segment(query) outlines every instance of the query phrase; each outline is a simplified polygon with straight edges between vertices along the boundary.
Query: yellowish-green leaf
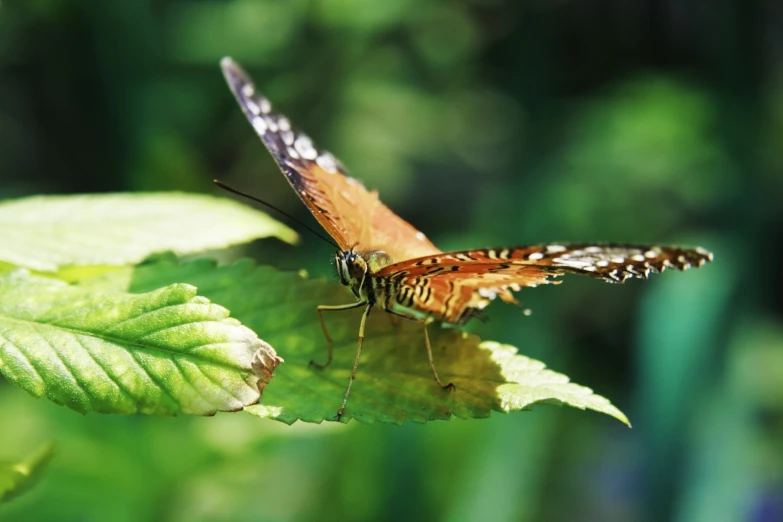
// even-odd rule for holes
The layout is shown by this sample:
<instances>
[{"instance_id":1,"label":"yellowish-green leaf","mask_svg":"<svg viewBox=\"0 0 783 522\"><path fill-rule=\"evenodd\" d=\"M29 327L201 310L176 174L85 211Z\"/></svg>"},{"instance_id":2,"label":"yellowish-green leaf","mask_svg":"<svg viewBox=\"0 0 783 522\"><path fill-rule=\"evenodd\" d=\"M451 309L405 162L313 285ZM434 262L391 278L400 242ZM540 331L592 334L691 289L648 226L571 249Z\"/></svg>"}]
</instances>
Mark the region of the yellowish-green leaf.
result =
<instances>
[{"instance_id":1,"label":"yellowish-green leaf","mask_svg":"<svg viewBox=\"0 0 783 522\"><path fill-rule=\"evenodd\" d=\"M174 284L142 294L102 293L89 288L73 287L55 279L32 276L22 269L0 275L0 373L35 397L43 397L81 412L165 414L212 414L218 411L236 411L256 402L279 361L271 347L229 315L229 311L196 294L196 288L186 284Z\"/></svg>"},{"instance_id":2,"label":"yellowish-green leaf","mask_svg":"<svg viewBox=\"0 0 783 522\"><path fill-rule=\"evenodd\" d=\"M154 253L165 251L186 254L222 248L264 237L274 236L288 242L295 242L298 238L293 231L261 212L229 199L194 194L172 193L137 193L69 196L40 196L0 202L0 262L41 271L54 271L61 267L92 265L121 265L137 263Z\"/></svg>"}]
</instances>

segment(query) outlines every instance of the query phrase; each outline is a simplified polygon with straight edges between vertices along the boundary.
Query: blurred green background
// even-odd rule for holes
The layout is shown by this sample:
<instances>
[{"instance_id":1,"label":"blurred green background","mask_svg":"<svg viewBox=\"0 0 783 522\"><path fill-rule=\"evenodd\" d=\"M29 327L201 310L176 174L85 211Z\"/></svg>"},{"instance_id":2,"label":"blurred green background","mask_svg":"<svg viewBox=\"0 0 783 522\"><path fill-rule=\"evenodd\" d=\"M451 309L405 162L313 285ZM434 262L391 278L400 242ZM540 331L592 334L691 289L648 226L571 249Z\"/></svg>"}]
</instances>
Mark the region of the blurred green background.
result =
<instances>
[{"instance_id":1,"label":"blurred green background","mask_svg":"<svg viewBox=\"0 0 783 522\"><path fill-rule=\"evenodd\" d=\"M525 290L520 296L533 315L497 303L489 309L490 322L469 327L484 338L507 342L608 397L632 419L633 430L601 415L552 406L488 420L394 426L278 424L235 413L211 418L86 417L30 396L0 379L0 459L18 458L53 439L60 450L38 488L0 509L0 520L121 521L267 520L620 521L783 521L783 287L780 264L783 234L783 9L777 0L656 1L578 0L234 0L0 0L0 199L45 193L171 190L211 192L215 176L305 219L310 219L237 107L221 76L217 61L230 54L254 75L259 90L321 145L332 150L367 187L378 188L385 202L446 250L557 241L619 241L697 244L715 251L716 261L701 270L615 286L569 277L562 286ZM331 248L306 233L299 247L262 240L243 253L282 267L330 277Z\"/></svg>"}]
</instances>

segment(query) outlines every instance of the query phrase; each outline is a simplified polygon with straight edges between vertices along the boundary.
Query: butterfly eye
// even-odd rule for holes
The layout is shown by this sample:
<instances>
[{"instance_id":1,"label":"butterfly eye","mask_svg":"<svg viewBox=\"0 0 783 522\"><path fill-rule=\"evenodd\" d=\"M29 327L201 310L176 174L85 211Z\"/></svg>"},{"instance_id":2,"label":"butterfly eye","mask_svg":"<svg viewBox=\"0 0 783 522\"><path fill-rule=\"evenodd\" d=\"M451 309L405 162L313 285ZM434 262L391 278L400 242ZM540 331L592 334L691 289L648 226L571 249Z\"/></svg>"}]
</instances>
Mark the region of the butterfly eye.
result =
<instances>
[{"instance_id":1,"label":"butterfly eye","mask_svg":"<svg viewBox=\"0 0 783 522\"><path fill-rule=\"evenodd\" d=\"M348 286L350 283L350 276L349 271L348 264L345 258L341 253L337 253L334 259L334 266L338 276L339 276L341 282L344 286Z\"/></svg>"}]
</instances>

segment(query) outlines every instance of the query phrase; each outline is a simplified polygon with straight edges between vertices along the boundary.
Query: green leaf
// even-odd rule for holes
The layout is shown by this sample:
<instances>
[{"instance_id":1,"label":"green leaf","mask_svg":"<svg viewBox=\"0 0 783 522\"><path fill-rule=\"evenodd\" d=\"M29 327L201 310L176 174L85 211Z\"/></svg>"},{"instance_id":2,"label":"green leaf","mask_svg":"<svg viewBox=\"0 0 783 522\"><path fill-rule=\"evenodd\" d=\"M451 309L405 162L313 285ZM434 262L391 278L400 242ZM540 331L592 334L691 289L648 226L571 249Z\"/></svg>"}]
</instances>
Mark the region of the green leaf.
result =
<instances>
[{"instance_id":1,"label":"green leaf","mask_svg":"<svg viewBox=\"0 0 783 522\"><path fill-rule=\"evenodd\" d=\"M274 235L287 242L294 242L298 239L294 232L261 212L233 201L204 195L173 193L137 193L69 196L37 196L0 203L0 261L40 271L55 271L60 267L74 265L121 265L137 263L151 254L164 251L185 254L220 248Z\"/></svg>"},{"instance_id":2,"label":"green leaf","mask_svg":"<svg viewBox=\"0 0 783 522\"><path fill-rule=\"evenodd\" d=\"M6 502L27 490L35 484L40 478L43 471L47 466L54 454L54 446L50 443L44 445L31 455L21 462L4 462L0 461L0 502Z\"/></svg>"},{"instance_id":3,"label":"green leaf","mask_svg":"<svg viewBox=\"0 0 783 522\"><path fill-rule=\"evenodd\" d=\"M194 286L175 284L140 295L96 292L92 289L75 287L53 279L32 276L22 269L0 276L0 373L36 397L44 397L80 412L172 414L212 414L217 411L236 411L256 402L279 360L270 347L230 315L227 310L197 295Z\"/></svg>"},{"instance_id":4,"label":"green leaf","mask_svg":"<svg viewBox=\"0 0 783 522\"><path fill-rule=\"evenodd\" d=\"M390 315L378 309L369 318L361 363L343 419L355 418L363 422L383 422L401 424L407 420L422 422L438 419L487 417L492 410L506 412L522 410L539 403L558 403L605 413L627 423L626 417L606 399L581 386L569 382L566 376L546 369L543 363L517 354L515 348L491 342L482 342L475 336L433 325L429 327L436 366L442 378L455 384L456 392L443 391L434 381L428 366L421 325L410 321L393 324ZM325 317L334 342L334 361L328 369L320 370L309 366L310 360L323 361L326 356L326 344L316 313L316 305L351 303L351 294L343 286L265 267L257 267L246 260L231 266L215 267L213 262L202 260L181 265L165 262L137 267L131 278L131 291L144 291L176 281L186 281L198 287L200 293L223 305L277 349L286 360L286 364L278 368L260 403L246 409L252 413L290 423L299 420L314 422L334 419L347 384L356 348L361 310L333 312Z\"/></svg>"}]
</instances>

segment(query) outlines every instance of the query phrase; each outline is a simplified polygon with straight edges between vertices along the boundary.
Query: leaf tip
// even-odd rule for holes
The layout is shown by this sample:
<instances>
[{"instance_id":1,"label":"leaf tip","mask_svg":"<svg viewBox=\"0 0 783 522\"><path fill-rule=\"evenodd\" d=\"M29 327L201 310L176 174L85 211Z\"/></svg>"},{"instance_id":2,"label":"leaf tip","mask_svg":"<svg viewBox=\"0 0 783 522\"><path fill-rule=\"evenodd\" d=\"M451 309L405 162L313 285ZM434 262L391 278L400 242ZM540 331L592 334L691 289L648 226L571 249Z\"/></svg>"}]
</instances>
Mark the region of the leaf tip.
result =
<instances>
[{"instance_id":1,"label":"leaf tip","mask_svg":"<svg viewBox=\"0 0 783 522\"><path fill-rule=\"evenodd\" d=\"M622 411L610 404L608 409L602 411L598 410L599 412L604 413L611 416L615 418L624 424L629 428L632 428L632 425L627 417Z\"/></svg>"},{"instance_id":2,"label":"leaf tip","mask_svg":"<svg viewBox=\"0 0 783 522\"><path fill-rule=\"evenodd\" d=\"M257 383L259 394L262 394L265 387L270 381L277 366L284 361L269 344L259 338L258 341L261 347L253 354L252 368L253 374L258 378Z\"/></svg>"}]
</instances>

